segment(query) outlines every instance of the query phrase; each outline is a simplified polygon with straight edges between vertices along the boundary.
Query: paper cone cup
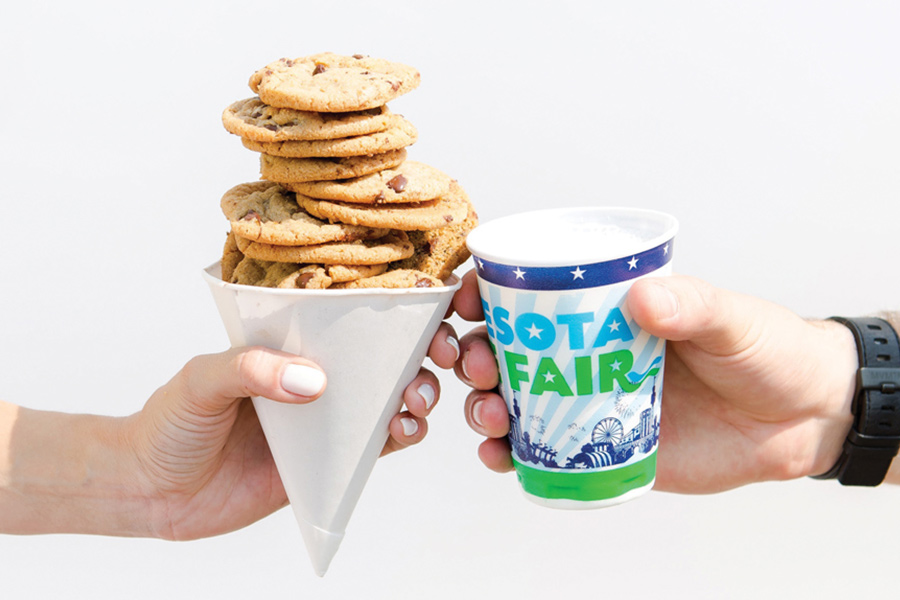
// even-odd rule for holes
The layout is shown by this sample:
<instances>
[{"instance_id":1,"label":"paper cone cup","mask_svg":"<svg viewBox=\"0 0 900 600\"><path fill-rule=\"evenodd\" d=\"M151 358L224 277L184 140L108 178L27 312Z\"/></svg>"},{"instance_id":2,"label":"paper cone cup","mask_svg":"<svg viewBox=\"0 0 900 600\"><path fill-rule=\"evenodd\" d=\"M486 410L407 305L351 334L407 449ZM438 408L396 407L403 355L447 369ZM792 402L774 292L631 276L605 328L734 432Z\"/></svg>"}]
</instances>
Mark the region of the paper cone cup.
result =
<instances>
[{"instance_id":1,"label":"paper cone cup","mask_svg":"<svg viewBox=\"0 0 900 600\"><path fill-rule=\"evenodd\" d=\"M444 288L341 290L285 290L224 283L220 278L220 266L218 262L203 271L233 346L261 345L303 356L321 366L329 379L325 393L317 401L303 405L289 405L254 396L253 402L317 575L323 576L342 540L348 522L375 463L387 439L389 422L402 406L402 392L417 373L460 281L455 277Z\"/></svg>"}]
</instances>

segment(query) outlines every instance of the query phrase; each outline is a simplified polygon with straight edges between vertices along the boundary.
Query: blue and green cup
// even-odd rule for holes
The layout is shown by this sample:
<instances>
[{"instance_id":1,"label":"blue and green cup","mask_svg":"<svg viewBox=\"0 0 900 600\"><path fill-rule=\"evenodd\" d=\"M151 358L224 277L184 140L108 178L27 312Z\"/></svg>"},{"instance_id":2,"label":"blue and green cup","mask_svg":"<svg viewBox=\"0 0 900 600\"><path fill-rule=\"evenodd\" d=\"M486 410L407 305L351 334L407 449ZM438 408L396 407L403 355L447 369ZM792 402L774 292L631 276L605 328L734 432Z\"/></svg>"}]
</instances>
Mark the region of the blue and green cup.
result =
<instances>
[{"instance_id":1,"label":"blue and green cup","mask_svg":"<svg viewBox=\"0 0 900 600\"><path fill-rule=\"evenodd\" d=\"M527 498L544 506L571 509L596 508L622 503L650 490L655 480L664 364L665 342L636 326L624 301L632 283L640 278L670 275L674 237L679 224L672 216L651 210L594 207L544 210L517 214L485 223L468 234L468 246L473 254L489 339L497 359L501 377L500 390L509 410L511 453L520 484Z\"/></svg>"}]
</instances>

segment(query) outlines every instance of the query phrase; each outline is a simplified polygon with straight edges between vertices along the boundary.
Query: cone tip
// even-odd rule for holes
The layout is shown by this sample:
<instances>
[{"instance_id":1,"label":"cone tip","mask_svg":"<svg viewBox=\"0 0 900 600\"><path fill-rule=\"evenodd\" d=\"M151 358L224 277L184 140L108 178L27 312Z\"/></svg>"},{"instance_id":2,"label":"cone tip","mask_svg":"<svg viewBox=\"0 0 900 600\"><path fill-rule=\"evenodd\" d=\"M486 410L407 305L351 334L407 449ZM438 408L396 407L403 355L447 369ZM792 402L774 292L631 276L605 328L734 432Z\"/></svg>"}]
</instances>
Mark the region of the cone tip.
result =
<instances>
[{"instance_id":1,"label":"cone tip","mask_svg":"<svg viewBox=\"0 0 900 600\"><path fill-rule=\"evenodd\" d=\"M344 536L344 532L331 532L310 524L303 519L297 519L315 574L323 578L339 548Z\"/></svg>"}]
</instances>

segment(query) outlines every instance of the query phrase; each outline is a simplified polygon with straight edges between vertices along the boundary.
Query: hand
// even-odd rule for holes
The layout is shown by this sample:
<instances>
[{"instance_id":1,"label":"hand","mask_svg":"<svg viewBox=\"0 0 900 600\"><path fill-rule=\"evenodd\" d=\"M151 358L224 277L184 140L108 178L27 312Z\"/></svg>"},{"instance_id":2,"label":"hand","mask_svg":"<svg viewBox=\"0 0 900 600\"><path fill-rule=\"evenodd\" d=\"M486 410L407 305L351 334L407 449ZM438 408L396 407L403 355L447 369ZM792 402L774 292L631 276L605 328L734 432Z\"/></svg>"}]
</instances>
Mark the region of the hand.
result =
<instances>
[{"instance_id":1,"label":"hand","mask_svg":"<svg viewBox=\"0 0 900 600\"><path fill-rule=\"evenodd\" d=\"M626 303L636 323L652 334L669 340L665 365L656 489L687 493L717 492L756 481L789 479L825 472L835 463L851 423L850 408L857 362L854 340L846 327L830 321L805 321L789 311L765 301L718 289L693 278L677 276L635 282ZM508 446L503 438L508 432L508 416L502 400L493 390L499 379L483 327L463 336L457 375L475 389L466 400L466 415L471 428L489 438L478 449L483 463L495 471L512 469ZM454 303L459 315L471 320L481 318L474 278L467 275Z\"/></svg>"},{"instance_id":2,"label":"hand","mask_svg":"<svg viewBox=\"0 0 900 600\"><path fill-rule=\"evenodd\" d=\"M142 411L128 418L123 438L128 440L138 466L136 479L140 489L150 498L152 535L169 539L191 539L223 533L248 525L287 504L287 498L249 397L262 396L276 401L301 404L315 400L325 388L325 375L312 363L292 355L261 348L242 348L223 353L194 358L168 383L153 394ZM390 423L390 437L384 448L385 454L422 441L427 431L426 419L439 395L438 379L424 368L404 392L404 399L407 410L396 415Z\"/></svg>"}]
</instances>

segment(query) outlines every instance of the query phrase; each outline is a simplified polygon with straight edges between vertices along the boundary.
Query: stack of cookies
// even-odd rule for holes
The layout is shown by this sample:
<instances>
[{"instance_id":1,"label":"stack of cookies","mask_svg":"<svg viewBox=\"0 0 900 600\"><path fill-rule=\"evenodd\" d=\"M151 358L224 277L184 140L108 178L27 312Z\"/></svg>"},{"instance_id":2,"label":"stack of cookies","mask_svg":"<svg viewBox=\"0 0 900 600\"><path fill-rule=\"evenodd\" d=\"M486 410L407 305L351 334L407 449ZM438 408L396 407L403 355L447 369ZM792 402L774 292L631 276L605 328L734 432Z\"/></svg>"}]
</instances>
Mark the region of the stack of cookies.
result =
<instances>
[{"instance_id":1,"label":"stack of cookies","mask_svg":"<svg viewBox=\"0 0 900 600\"><path fill-rule=\"evenodd\" d=\"M226 130L240 136L245 147L259 153L261 180L236 186L224 195L220 206L232 225L223 252L222 277L228 282L283 288L437 287L469 256L464 237L477 223L477 216L463 189L451 177L424 163L407 160L407 148L417 140L417 131L409 121L387 109L387 102L419 86L420 74L409 66L370 57L324 53L302 58L278 60L255 72L248 83L257 96L231 104L221 116Z\"/></svg>"}]
</instances>

